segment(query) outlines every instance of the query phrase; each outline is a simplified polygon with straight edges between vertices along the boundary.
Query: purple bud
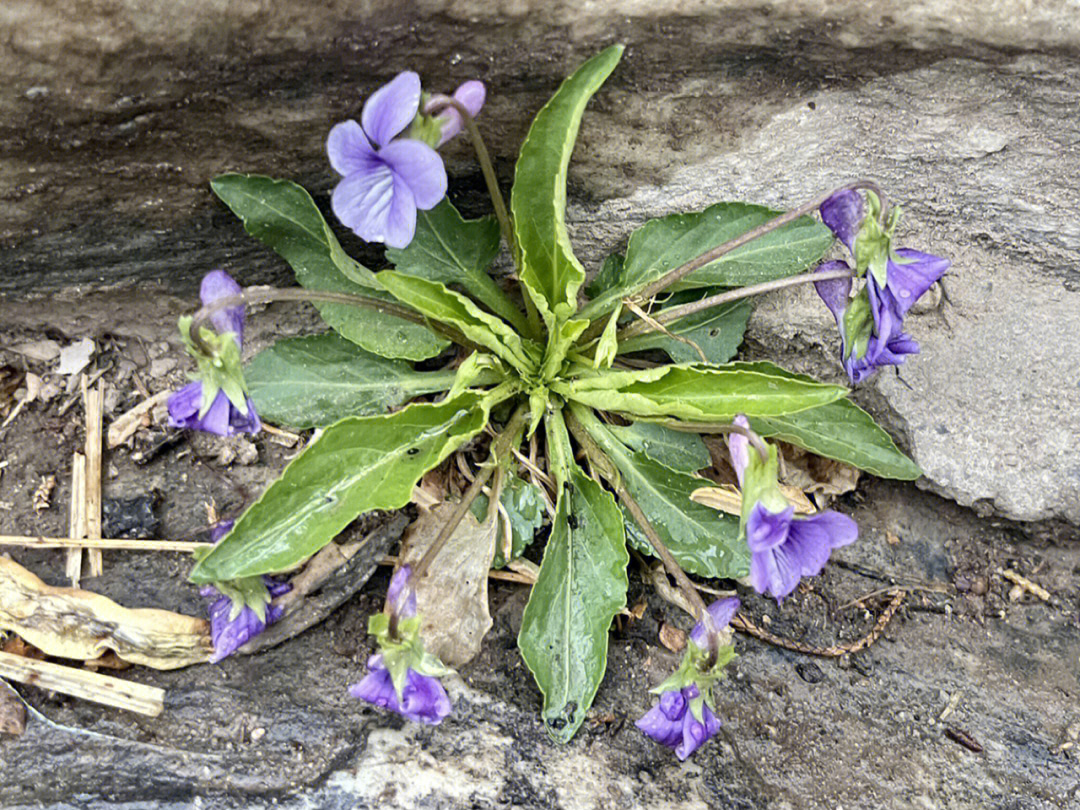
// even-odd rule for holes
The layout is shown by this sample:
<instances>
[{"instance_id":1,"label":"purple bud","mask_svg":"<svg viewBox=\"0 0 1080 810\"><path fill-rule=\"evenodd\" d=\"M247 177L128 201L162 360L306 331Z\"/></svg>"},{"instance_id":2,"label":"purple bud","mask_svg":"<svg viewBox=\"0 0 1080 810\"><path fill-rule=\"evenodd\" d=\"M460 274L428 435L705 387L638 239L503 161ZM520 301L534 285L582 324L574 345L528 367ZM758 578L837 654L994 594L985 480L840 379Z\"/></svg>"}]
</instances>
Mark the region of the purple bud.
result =
<instances>
[{"instance_id":1,"label":"purple bud","mask_svg":"<svg viewBox=\"0 0 1080 810\"><path fill-rule=\"evenodd\" d=\"M819 211L823 222L833 231L834 235L854 254L855 240L862 223L864 214L864 203L862 197L857 191L850 189L844 189L834 194L821 204Z\"/></svg>"},{"instance_id":2,"label":"purple bud","mask_svg":"<svg viewBox=\"0 0 1080 810\"><path fill-rule=\"evenodd\" d=\"M735 597L730 597L715 601L707 607L707 611L712 619L715 628L718 632L728 625L736 613L740 605L739 599ZM708 645L706 628L703 622L697 622L691 632L690 640L700 648L705 649Z\"/></svg>"},{"instance_id":3,"label":"purple bud","mask_svg":"<svg viewBox=\"0 0 1080 810\"><path fill-rule=\"evenodd\" d=\"M387 593L386 601L390 611L396 613L399 618L410 618L416 615L417 598L415 590L409 582L412 571L411 565L403 565L393 575Z\"/></svg>"},{"instance_id":4,"label":"purple bud","mask_svg":"<svg viewBox=\"0 0 1080 810\"><path fill-rule=\"evenodd\" d=\"M266 627L278 621L284 614L283 608L272 603L267 605L265 615L267 621L263 622L252 608L245 605L234 618L230 618L233 610L233 603L231 598L222 594L213 585L206 585L199 591L202 596L214 599L209 608L211 627L211 637L214 649L210 662L216 663L231 655L250 640L264 631ZM291 584L268 577L263 577L271 599L278 597L291 590Z\"/></svg>"},{"instance_id":5,"label":"purple bud","mask_svg":"<svg viewBox=\"0 0 1080 810\"><path fill-rule=\"evenodd\" d=\"M743 486L743 477L745 469L749 463L750 441L747 435L739 432L730 432L727 440L732 463L740 488ZM750 429L749 423L746 417L740 414L734 418L733 424L746 430Z\"/></svg>"},{"instance_id":6,"label":"purple bud","mask_svg":"<svg viewBox=\"0 0 1080 810\"><path fill-rule=\"evenodd\" d=\"M232 277L222 270L214 270L205 275L201 283L200 297L203 304L208 307L221 299L241 294L243 290ZM238 346L242 346L244 323L244 306L239 304L218 310L210 315L210 322L219 334L234 333Z\"/></svg>"},{"instance_id":7,"label":"purple bud","mask_svg":"<svg viewBox=\"0 0 1080 810\"><path fill-rule=\"evenodd\" d=\"M680 760L686 759L719 730L721 723L706 703L701 704L702 722L697 721L690 707L690 702L700 697L700 692L696 684L691 684L681 690L668 690L662 694L659 703L634 724L644 733L655 741L674 750Z\"/></svg>"},{"instance_id":8,"label":"purple bud","mask_svg":"<svg viewBox=\"0 0 1080 810\"><path fill-rule=\"evenodd\" d=\"M481 81L472 80L461 84L453 94L453 98L464 106L469 115L474 118L478 115L485 101L486 95L485 85ZM435 117L442 123L441 137L437 146L441 146L462 131L464 123L459 112L454 107L447 107Z\"/></svg>"}]
</instances>

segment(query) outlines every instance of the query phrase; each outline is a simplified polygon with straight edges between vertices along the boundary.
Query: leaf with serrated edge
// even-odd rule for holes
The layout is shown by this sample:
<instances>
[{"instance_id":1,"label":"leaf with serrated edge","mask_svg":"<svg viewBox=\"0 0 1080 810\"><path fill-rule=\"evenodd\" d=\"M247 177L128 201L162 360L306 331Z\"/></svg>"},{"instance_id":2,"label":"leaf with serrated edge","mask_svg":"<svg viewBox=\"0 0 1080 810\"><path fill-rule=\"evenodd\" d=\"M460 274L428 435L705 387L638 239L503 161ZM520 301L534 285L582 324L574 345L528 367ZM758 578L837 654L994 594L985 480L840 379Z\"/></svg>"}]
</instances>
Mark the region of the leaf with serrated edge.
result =
<instances>
[{"instance_id":1,"label":"leaf with serrated edge","mask_svg":"<svg viewBox=\"0 0 1080 810\"><path fill-rule=\"evenodd\" d=\"M710 466L712 462L708 449L698 434L674 430L655 423L639 421L626 426L608 425L607 429L632 450L640 452L669 468L681 472L692 473Z\"/></svg>"},{"instance_id":2,"label":"leaf with serrated edge","mask_svg":"<svg viewBox=\"0 0 1080 810\"><path fill-rule=\"evenodd\" d=\"M615 613L625 606L628 583L626 568L629 563L622 515L613 497L570 461L567 486L561 487L555 519L539 573L523 615L518 646L544 697L543 718L550 737L557 742L568 742L586 717L606 669L608 634Z\"/></svg>"},{"instance_id":3,"label":"leaf with serrated edge","mask_svg":"<svg viewBox=\"0 0 1080 810\"><path fill-rule=\"evenodd\" d=\"M516 167L510 205L520 254L520 278L526 293L531 297L550 329L556 320L564 320L577 309L577 293L585 277L584 269L573 254L565 226L566 188L567 169L586 103L610 74L622 56L623 46L615 45L592 57L564 82L536 117L522 146Z\"/></svg>"},{"instance_id":4,"label":"leaf with serrated edge","mask_svg":"<svg viewBox=\"0 0 1080 810\"><path fill-rule=\"evenodd\" d=\"M429 211L417 211L416 233L406 249L386 249L386 256L399 272L446 284L459 284L474 298L521 332L528 332L528 323L522 311L507 296L487 272L500 247L500 230L497 222L492 216L466 221L446 198Z\"/></svg>"},{"instance_id":5,"label":"leaf with serrated edge","mask_svg":"<svg viewBox=\"0 0 1080 810\"><path fill-rule=\"evenodd\" d=\"M706 422L730 420L737 414L773 416L797 412L822 405L844 396L846 388L792 379L784 376L728 367L712 367L685 365L672 365L639 371L601 371L570 381L556 381L551 384L551 390L566 398L602 410L621 412L642 417L668 416L692 422Z\"/></svg>"},{"instance_id":6,"label":"leaf with serrated edge","mask_svg":"<svg viewBox=\"0 0 1080 810\"><path fill-rule=\"evenodd\" d=\"M397 509L407 504L418 479L484 428L491 406L513 392L508 387L485 396L470 391L449 402L414 404L390 415L346 418L330 427L287 466L284 472L239 519L233 528L193 570L189 579L201 583L285 570L326 545L359 514L376 509Z\"/></svg>"},{"instance_id":7,"label":"leaf with serrated edge","mask_svg":"<svg viewBox=\"0 0 1080 810\"><path fill-rule=\"evenodd\" d=\"M818 455L847 463L878 476L903 480L915 480L922 475L921 469L905 454L897 448L893 440L868 414L846 397L829 404L795 414L765 418L751 418L751 427L764 437L777 439L800 447ZM770 363L735 363L739 367L787 376L793 379L808 380L812 378L792 373Z\"/></svg>"},{"instance_id":8,"label":"leaf with serrated edge","mask_svg":"<svg viewBox=\"0 0 1080 810\"><path fill-rule=\"evenodd\" d=\"M690 497L693 492L712 483L706 479L673 470L653 460L643 453L629 451L588 409L573 407L574 412L590 435L619 470L623 483L630 495L640 506L661 538L684 569L698 575L733 579L749 573L749 554L745 541L740 539L738 519L692 501ZM628 536L644 544L644 550L656 556L644 536L636 537L628 524Z\"/></svg>"},{"instance_id":9,"label":"leaf with serrated edge","mask_svg":"<svg viewBox=\"0 0 1080 810\"><path fill-rule=\"evenodd\" d=\"M417 372L407 362L385 358L364 351L355 344L333 333L283 339L256 355L245 368L245 380L258 412L265 421L297 428L326 427L346 416L361 416L384 412L417 396L451 389L455 378L455 371ZM489 372L484 380L472 380L473 385L494 381L497 377Z\"/></svg>"},{"instance_id":10,"label":"leaf with serrated edge","mask_svg":"<svg viewBox=\"0 0 1080 810\"><path fill-rule=\"evenodd\" d=\"M501 319L482 310L471 299L448 289L444 284L388 270L377 274L378 281L399 300L407 304L425 316L457 328L466 338L486 348L520 371L531 372L536 370L536 358L540 352L539 346L518 334Z\"/></svg>"},{"instance_id":11,"label":"leaf with serrated edge","mask_svg":"<svg viewBox=\"0 0 1080 810\"><path fill-rule=\"evenodd\" d=\"M582 309L582 317L597 318L609 311L616 301L636 293L669 272L702 254L778 216L781 212L757 205L723 201L699 212L672 215L647 222L631 235L618 282L602 291ZM674 289L697 287L736 287L768 281L801 272L819 260L832 245L834 238L828 228L810 217L803 217L729 253L697 270L675 285Z\"/></svg>"},{"instance_id":12,"label":"leaf with serrated edge","mask_svg":"<svg viewBox=\"0 0 1080 810\"><path fill-rule=\"evenodd\" d=\"M246 231L279 254L294 270L298 282L307 289L360 295L389 299L386 293L372 288L374 274L344 254L308 192L293 182L255 175L225 174L211 181L212 190L242 221ZM449 344L421 325L373 310L344 305L319 303L315 305L326 322L343 336L370 352L392 358L422 360L435 356Z\"/></svg>"}]
</instances>

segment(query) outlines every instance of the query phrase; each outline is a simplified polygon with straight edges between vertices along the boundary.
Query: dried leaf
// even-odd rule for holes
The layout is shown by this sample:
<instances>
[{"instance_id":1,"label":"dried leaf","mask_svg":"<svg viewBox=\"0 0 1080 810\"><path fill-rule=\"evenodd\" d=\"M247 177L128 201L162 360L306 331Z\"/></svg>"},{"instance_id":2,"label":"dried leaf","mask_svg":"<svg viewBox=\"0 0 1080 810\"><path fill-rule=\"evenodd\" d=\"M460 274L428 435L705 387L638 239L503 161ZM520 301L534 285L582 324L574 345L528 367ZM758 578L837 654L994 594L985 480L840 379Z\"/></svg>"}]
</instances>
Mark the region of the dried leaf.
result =
<instances>
[{"instance_id":1,"label":"dried leaf","mask_svg":"<svg viewBox=\"0 0 1080 810\"><path fill-rule=\"evenodd\" d=\"M0 556L0 629L12 631L50 656L80 660L97 659L106 649L113 649L122 660L159 669L172 669L208 661L212 650L208 621L159 609L128 609L103 596L79 589L48 586L32 573L8 558Z\"/></svg>"},{"instance_id":2,"label":"dried leaf","mask_svg":"<svg viewBox=\"0 0 1080 810\"><path fill-rule=\"evenodd\" d=\"M32 499L32 507L36 512L40 513L50 508L50 500L52 492L56 485L57 481L55 475L43 476L41 482L33 494Z\"/></svg>"},{"instance_id":3,"label":"dried leaf","mask_svg":"<svg viewBox=\"0 0 1080 810\"><path fill-rule=\"evenodd\" d=\"M477 656L483 638L492 625L488 605L487 576L494 554L498 523L495 519L480 525L472 515L467 513L461 523L436 557L417 588L418 612L422 615L421 632L427 650L438 656L448 666L459 667ZM415 566L433 542L455 508L454 504L442 503L420 516L411 526L402 542L400 558L403 563Z\"/></svg>"},{"instance_id":4,"label":"dried leaf","mask_svg":"<svg viewBox=\"0 0 1080 810\"><path fill-rule=\"evenodd\" d=\"M721 487L704 487L693 492L690 497L695 502L726 513L739 516L742 508L742 495L736 488L729 486ZM780 488L785 497L794 505L796 514L802 514L806 515L816 513L816 509L803 492L796 488L781 483Z\"/></svg>"},{"instance_id":5,"label":"dried leaf","mask_svg":"<svg viewBox=\"0 0 1080 810\"><path fill-rule=\"evenodd\" d=\"M664 647L673 652L678 653L685 649L687 640L687 634L682 630L665 622L661 626L659 632L659 638Z\"/></svg>"},{"instance_id":6,"label":"dried leaf","mask_svg":"<svg viewBox=\"0 0 1080 810\"><path fill-rule=\"evenodd\" d=\"M832 459L827 459L786 443L777 443L781 456L781 482L807 493L816 493L833 496L853 491L856 487L860 474L857 468Z\"/></svg>"},{"instance_id":7,"label":"dried leaf","mask_svg":"<svg viewBox=\"0 0 1080 810\"><path fill-rule=\"evenodd\" d=\"M50 362L61 355L61 347L56 341L49 339L40 340L25 342L11 347L11 351L22 355L33 361L40 362Z\"/></svg>"}]
</instances>

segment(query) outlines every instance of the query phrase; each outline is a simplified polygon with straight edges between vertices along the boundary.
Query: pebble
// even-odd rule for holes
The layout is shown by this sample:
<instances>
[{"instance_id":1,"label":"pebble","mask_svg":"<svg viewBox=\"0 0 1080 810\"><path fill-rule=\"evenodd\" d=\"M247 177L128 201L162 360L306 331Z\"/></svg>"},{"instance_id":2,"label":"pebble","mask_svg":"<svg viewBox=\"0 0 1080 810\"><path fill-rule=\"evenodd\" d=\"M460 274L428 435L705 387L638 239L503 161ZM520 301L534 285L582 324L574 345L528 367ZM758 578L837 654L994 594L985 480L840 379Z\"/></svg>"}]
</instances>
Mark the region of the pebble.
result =
<instances>
[{"instance_id":1,"label":"pebble","mask_svg":"<svg viewBox=\"0 0 1080 810\"><path fill-rule=\"evenodd\" d=\"M810 684L815 684L825 680L826 676L819 666L813 662L800 662L795 665L796 671L800 678Z\"/></svg>"}]
</instances>

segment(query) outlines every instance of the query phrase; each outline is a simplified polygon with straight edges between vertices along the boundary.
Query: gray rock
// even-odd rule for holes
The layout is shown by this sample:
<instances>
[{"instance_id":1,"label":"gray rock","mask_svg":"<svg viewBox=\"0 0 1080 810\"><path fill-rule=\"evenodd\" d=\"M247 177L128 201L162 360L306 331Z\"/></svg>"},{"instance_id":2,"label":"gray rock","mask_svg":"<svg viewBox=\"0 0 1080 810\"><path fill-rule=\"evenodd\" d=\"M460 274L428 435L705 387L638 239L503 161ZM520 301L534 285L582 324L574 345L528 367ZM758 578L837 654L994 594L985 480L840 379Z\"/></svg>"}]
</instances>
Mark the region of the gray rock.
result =
<instances>
[{"instance_id":1,"label":"gray rock","mask_svg":"<svg viewBox=\"0 0 1080 810\"><path fill-rule=\"evenodd\" d=\"M905 210L900 243L952 258L945 301L918 307L906 323L923 350L898 371L881 373L862 395L905 438L931 487L965 505L1024 521L1061 518L1080 525L1080 472L1075 437L1080 434L1080 351L1072 337L1080 331L1080 229L1072 215L1080 205L1080 122L1074 108L1080 93L1080 65L1067 59L1027 56L994 67L972 60L951 60L875 80L855 89L821 91L807 96L807 103L783 112L736 148L678 171L664 185L641 187L627 197L572 209L573 236L582 256L595 265L640 221L678 209L698 209L720 199L744 199L789 208L847 179L876 178ZM748 333L753 351L840 380L835 324L810 287L774 294L757 307Z\"/></svg>"}]
</instances>

